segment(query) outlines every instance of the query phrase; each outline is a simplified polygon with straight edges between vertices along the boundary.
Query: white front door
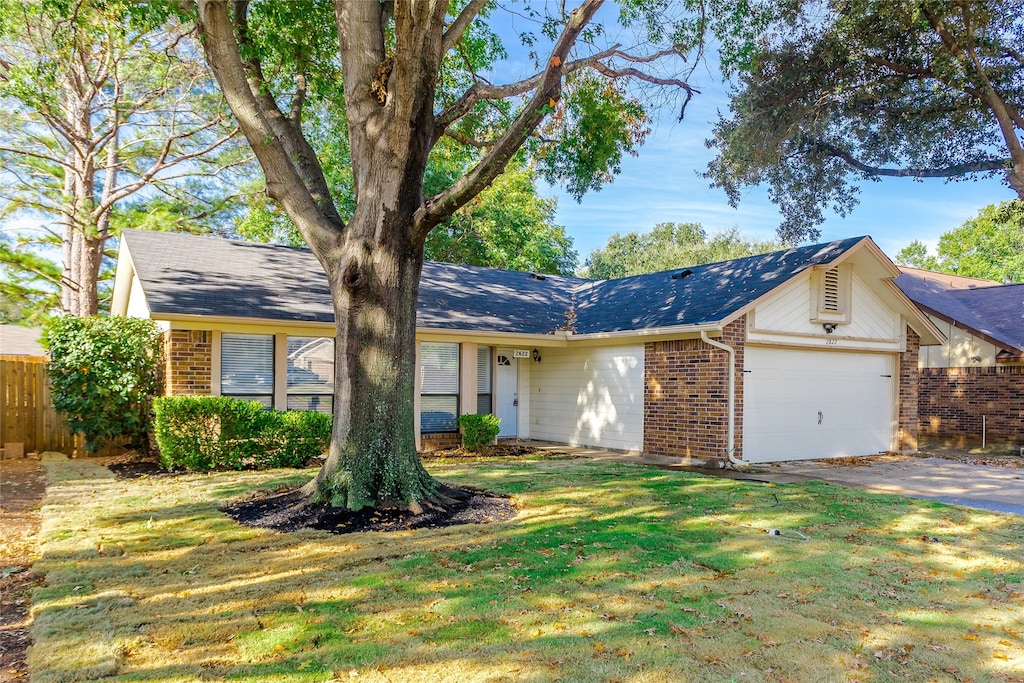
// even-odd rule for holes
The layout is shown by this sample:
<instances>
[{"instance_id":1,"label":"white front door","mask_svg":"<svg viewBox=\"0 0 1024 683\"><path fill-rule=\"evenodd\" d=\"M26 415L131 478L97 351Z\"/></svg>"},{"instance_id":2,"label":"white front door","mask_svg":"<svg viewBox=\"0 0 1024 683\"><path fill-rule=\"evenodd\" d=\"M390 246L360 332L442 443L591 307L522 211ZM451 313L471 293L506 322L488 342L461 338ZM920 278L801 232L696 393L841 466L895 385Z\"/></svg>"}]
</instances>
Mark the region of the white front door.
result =
<instances>
[{"instance_id":1,"label":"white front door","mask_svg":"<svg viewBox=\"0 0 1024 683\"><path fill-rule=\"evenodd\" d=\"M512 350L499 348L496 357L496 416L501 419L499 438L511 438L518 436L518 359L513 357Z\"/></svg>"},{"instance_id":2,"label":"white front door","mask_svg":"<svg viewBox=\"0 0 1024 683\"><path fill-rule=\"evenodd\" d=\"M747 345L744 356L743 459L752 462L765 462L879 454L893 448L895 432L895 356L887 354L768 348Z\"/></svg>"}]
</instances>

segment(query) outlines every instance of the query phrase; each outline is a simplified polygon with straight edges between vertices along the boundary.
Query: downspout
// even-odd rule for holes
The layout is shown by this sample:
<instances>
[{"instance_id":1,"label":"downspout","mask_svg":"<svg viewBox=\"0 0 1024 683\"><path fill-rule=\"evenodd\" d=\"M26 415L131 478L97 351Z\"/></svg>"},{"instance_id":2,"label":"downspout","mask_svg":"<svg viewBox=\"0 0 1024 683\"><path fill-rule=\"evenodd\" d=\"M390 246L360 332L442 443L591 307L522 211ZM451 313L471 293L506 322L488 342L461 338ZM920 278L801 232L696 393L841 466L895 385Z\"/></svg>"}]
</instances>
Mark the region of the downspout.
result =
<instances>
[{"instance_id":1,"label":"downspout","mask_svg":"<svg viewBox=\"0 0 1024 683\"><path fill-rule=\"evenodd\" d=\"M700 330L700 338L709 345L727 352L728 356L727 414L727 455L729 463L735 466L747 467L747 463L735 457L735 349L727 345L709 338L705 330Z\"/></svg>"}]
</instances>

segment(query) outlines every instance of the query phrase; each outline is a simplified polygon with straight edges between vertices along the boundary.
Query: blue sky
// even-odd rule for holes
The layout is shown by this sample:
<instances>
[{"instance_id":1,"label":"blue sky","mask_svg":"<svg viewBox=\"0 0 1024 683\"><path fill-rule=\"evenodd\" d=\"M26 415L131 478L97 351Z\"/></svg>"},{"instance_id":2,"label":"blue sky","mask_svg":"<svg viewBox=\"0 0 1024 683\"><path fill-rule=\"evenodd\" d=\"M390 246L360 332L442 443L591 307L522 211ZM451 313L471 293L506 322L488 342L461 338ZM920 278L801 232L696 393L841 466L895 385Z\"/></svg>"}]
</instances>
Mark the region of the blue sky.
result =
<instances>
[{"instance_id":1,"label":"blue sky","mask_svg":"<svg viewBox=\"0 0 1024 683\"><path fill-rule=\"evenodd\" d=\"M587 193L580 204L556 187L547 187L547 193L558 197L557 222L565 226L583 262L593 249L601 248L615 232L648 231L658 222L699 222L710 233L735 227L748 239L771 239L781 218L762 187L749 191L736 210L729 206L722 189L712 189L700 175L715 154L704 145L719 111L727 112L728 88L714 66L700 65L688 82L702 92L689 103L684 121L677 122L678 105L669 105L657 120L638 157L624 158L621 173L600 191ZM936 178L920 182L911 179L893 178L863 184L858 207L846 219L830 213L821 228L823 241L870 234L890 257L916 238L934 249L940 235L976 215L982 206L1015 198L1013 193L996 177L948 184ZM494 27L502 38L511 55L490 74L496 83L513 81L533 70L516 37L520 31L536 30L536 26L521 15L496 13ZM598 20L613 18L614 6L610 3L599 12ZM613 39L628 45L632 40L623 33Z\"/></svg>"}]
</instances>

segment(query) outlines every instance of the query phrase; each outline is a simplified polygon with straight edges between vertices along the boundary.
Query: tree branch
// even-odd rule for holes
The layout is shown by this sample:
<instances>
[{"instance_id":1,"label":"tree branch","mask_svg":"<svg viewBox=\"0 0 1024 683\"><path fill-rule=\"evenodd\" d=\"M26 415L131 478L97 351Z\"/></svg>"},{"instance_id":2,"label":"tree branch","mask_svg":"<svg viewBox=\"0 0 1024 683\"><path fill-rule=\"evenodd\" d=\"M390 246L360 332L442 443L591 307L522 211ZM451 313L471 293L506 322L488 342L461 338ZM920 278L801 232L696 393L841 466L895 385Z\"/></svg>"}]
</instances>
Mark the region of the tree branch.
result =
<instances>
[{"instance_id":1,"label":"tree branch","mask_svg":"<svg viewBox=\"0 0 1024 683\"><path fill-rule=\"evenodd\" d=\"M487 5L490 0L471 0L467 5L460 13L444 33L442 40L442 54L447 53L459 40L480 11Z\"/></svg>"},{"instance_id":2,"label":"tree branch","mask_svg":"<svg viewBox=\"0 0 1024 683\"><path fill-rule=\"evenodd\" d=\"M448 188L425 202L414 215L414 236L422 242L431 229L445 220L486 187L502 172L509 161L547 114L549 102L560 97L566 55L579 35L600 7L604 0L586 0L573 11L555 44L537 88L533 96L509 127L487 154L465 175Z\"/></svg>"},{"instance_id":3,"label":"tree branch","mask_svg":"<svg viewBox=\"0 0 1024 683\"><path fill-rule=\"evenodd\" d=\"M440 139L451 125L468 114L479 101L504 99L526 93L536 88L545 76L547 70L513 83L496 86L478 81L472 86L456 101L437 116L435 126L434 140ZM619 46L617 45L582 59L572 61L564 65L562 73L566 75L585 67L592 66L599 61L615 54Z\"/></svg>"},{"instance_id":4,"label":"tree branch","mask_svg":"<svg viewBox=\"0 0 1024 683\"><path fill-rule=\"evenodd\" d=\"M815 149L826 152L830 156L840 159L852 167L870 176L932 178L946 178L960 176L968 173L992 171L1003 171L1012 168L1012 159L997 159L960 164L939 168L895 169L872 166L857 159L850 153L825 141L805 137L801 142L805 149Z\"/></svg>"},{"instance_id":5,"label":"tree branch","mask_svg":"<svg viewBox=\"0 0 1024 683\"><path fill-rule=\"evenodd\" d=\"M331 201L324 181L316 194L296 168L279 126L272 126L270 116L282 117L275 105L269 112L266 98L259 98L250 86L225 2L200 0L198 13L200 34L208 62L220 85L223 93L266 176L268 195L280 202L301 227L305 238L319 257L345 227Z\"/></svg>"}]
</instances>

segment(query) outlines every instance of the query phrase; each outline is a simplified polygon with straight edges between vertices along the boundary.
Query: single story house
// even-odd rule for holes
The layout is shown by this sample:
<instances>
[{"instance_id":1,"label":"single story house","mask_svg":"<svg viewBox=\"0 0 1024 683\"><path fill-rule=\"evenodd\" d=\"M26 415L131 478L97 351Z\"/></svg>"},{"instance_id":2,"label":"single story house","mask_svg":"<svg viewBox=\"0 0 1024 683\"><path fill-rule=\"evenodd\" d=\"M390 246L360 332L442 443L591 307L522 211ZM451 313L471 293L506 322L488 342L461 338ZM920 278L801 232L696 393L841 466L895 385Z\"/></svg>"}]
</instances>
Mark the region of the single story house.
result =
<instances>
[{"instance_id":1,"label":"single story house","mask_svg":"<svg viewBox=\"0 0 1024 683\"><path fill-rule=\"evenodd\" d=\"M960 442L979 442L983 435L987 443L1024 445L1024 284L1006 284L910 268L901 268L902 273L895 281L902 291L922 309L947 338L946 344L920 349L919 416L922 438Z\"/></svg>"},{"instance_id":2,"label":"single story house","mask_svg":"<svg viewBox=\"0 0 1024 683\"><path fill-rule=\"evenodd\" d=\"M869 237L857 237L707 265L605 281L435 263L424 265L417 314L417 437L423 448L454 441L458 414L488 411L500 416L503 436L709 460L726 458L754 462L860 455L916 448L918 427L917 366L920 346L944 344L946 336L892 282L901 273ZM115 314L152 318L165 331L167 393L229 395L261 400L273 408L330 408L332 371L329 363L334 324L328 284L316 258L307 250L169 233L125 231L121 241L112 307Z\"/></svg>"}]
</instances>

